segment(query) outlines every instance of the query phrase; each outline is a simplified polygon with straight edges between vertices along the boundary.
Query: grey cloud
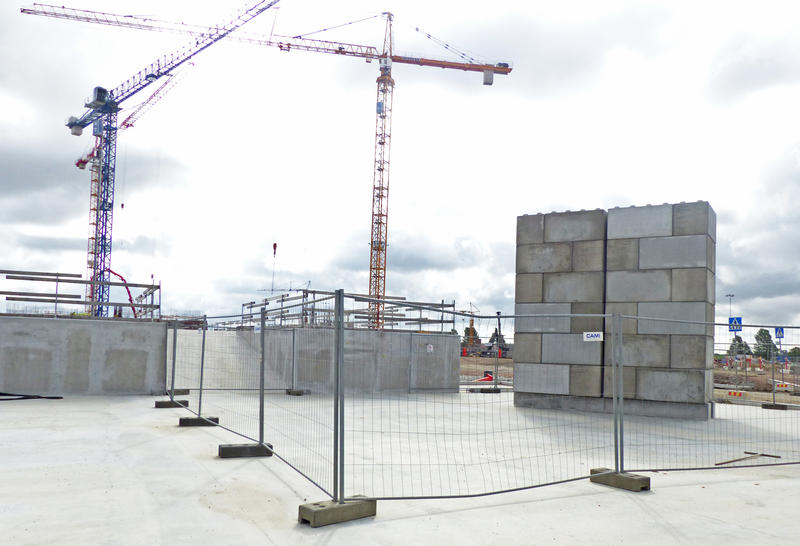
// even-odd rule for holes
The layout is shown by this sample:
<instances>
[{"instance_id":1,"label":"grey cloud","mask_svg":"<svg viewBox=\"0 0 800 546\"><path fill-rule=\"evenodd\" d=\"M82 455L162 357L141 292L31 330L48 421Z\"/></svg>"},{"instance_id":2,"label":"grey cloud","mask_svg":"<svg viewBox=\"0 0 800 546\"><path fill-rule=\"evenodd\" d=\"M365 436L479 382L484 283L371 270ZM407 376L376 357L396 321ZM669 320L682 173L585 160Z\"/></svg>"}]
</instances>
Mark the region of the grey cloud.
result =
<instances>
[{"instance_id":1,"label":"grey cloud","mask_svg":"<svg viewBox=\"0 0 800 546\"><path fill-rule=\"evenodd\" d=\"M610 14L603 18L581 23L563 24L542 23L523 17L490 22L479 28L461 28L452 32L453 43L469 43L473 49L494 62L504 61L513 63L513 70L508 81L499 81L502 86L519 90L531 95L547 95L563 91L580 85L601 67L605 55L613 49L622 48L648 55L654 54L660 47L658 31L669 19L668 13L662 9L642 7ZM437 78L449 77L451 85L460 85L474 93L480 92L481 85L475 85L474 79L455 74L438 74ZM409 71L408 79L427 78L420 70Z\"/></svg>"},{"instance_id":2,"label":"grey cloud","mask_svg":"<svg viewBox=\"0 0 800 546\"><path fill-rule=\"evenodd\" d=\"M86 249L86 239L59 237L51 237L24 235L18 235L16 239L18 244L28 249L43 251L78 251Z\"/></svg>"},{"instance_id":3,"label":"grey cloud","mask_svg":"<svg viewBox=\"0 0 800 546\"><path fill-rule=\"evenodd\" d=\"M800 42L790 39L765 41L750 37L741 36L734 39L719 51L713 64L712 73L709 83L709 90L712 97L718 100L735 100L757 91L775 86L800 82Z\"/></svg>"}]
</instances>

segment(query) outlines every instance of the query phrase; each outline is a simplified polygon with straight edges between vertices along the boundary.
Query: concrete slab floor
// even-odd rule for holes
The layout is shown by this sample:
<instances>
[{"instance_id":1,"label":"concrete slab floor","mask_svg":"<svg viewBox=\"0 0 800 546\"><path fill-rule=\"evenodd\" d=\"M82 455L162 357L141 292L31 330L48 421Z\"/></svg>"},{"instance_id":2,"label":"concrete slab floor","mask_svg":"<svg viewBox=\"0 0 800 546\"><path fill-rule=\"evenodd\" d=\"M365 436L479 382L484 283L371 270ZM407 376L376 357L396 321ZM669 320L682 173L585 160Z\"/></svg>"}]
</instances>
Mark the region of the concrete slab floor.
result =
<instances>
[{"instance_id":1,"label":"concrete slab floor","mask_svg":"<svg viewBox=\"0 0 800 546\"><path fill-rule=\"evenodd\" d=\"M324 494L277 459L218 459L217 445L239 441L238 437L220 428L178 428L183 409L154 410L152 397L68 397L63 400L27 400L0 403L0 484L0 543L18 545L37 544L432 544L446 541L462 544L539 544L544 543L633 544L796 544L800 533L800 466L793 466L659 473L649 473L653 483L651 492L630 493L584 481L476 499L379 502L377 517L316 529L296 523L299 504L325 499Z\"/></svg>"}]
</instances>

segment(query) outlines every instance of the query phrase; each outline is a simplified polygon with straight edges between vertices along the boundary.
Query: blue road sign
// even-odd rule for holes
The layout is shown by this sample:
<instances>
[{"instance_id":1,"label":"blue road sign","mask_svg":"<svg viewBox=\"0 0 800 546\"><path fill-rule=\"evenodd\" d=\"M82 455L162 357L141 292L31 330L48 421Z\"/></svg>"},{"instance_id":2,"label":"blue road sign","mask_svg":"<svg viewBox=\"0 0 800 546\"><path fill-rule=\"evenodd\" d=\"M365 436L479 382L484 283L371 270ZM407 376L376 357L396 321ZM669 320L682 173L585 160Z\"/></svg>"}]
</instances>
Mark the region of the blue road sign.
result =
<instances>
[{"instance_id":1,"label":"blue road sign","mask_svg":"<svg viewBox=\"0 0 800 546\"><path fill-rule=\"evenodd\" d=\"M729 331L731 332L742 331L742 317L729 317Z\"/></svg>"},{"instance_id":2,"label":"blue road sign","mask_svg":"<svg viewBox=\"0 0 800 546\"><path fill-rule=\"evenodd\" d=\"M779 339L784 338L784 328L782 327L776 327L775 330L775 335L776 339Z\"/></svg>"}]
</instances>

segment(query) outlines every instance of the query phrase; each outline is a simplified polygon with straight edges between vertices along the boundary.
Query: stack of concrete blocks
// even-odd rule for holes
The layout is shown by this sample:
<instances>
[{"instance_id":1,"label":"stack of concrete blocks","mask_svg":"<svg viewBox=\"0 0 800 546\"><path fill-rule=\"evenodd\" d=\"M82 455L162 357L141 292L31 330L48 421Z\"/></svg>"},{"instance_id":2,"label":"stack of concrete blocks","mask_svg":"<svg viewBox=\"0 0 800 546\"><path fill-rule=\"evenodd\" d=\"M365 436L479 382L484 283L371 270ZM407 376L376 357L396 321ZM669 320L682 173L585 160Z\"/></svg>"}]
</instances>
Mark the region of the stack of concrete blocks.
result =
<instances>
[{"instance_id":1,"label":"stack of concrete blocks","mask_svg":"<svg viewBox=\"0 0 800 546\"><path fill-rule=\"evenodd\" d=\"M516 311L517 315L620 313L626 315L713 323L716 215L707 202L698 202L588 211L527 215L518 217ZM517 319L515 335L515 404L528 406L611 412L612 380L611 321L599 317L562 317ZM694 418L708 418L713 385L713 327L702 324L627 319L623 321L623 342L625 413ZM606 342L584 342L582 332L606 330Z\"/></svg>"}]
</instances>

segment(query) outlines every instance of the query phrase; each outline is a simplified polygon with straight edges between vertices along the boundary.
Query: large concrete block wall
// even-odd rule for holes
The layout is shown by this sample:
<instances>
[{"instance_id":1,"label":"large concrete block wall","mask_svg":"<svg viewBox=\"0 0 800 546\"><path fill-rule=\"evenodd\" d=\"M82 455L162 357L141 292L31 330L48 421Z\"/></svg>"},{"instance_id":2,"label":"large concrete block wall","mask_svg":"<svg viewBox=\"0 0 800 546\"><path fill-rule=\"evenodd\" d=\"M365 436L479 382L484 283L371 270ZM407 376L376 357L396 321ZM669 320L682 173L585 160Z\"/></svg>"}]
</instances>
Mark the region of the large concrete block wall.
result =
<instances>
[{"instance_id":1,"label":"large concrete block wall","mask_svg":"<svg viewBox=\"0 0 800 546\"><path fill-rule=\"evenodd\" d=\"M68 395L73 394L159 394L165 391L166 324L158 323L58 318L0 317L0 391L24 394Z\"/></svg>"},{"instance_id":2,"label":"large concrete block wall","mask_svg":"<svg viewBox=\"0 0 800 546\"><path fill-rule=\"evenodd\" d=\"M653 318L713 322L714 310L716 215L707 202L697 202L651 206L519 216L517 225L516 314L565 314L618 313ZM527 405L609 411L611 391L611 336L603 343L582 342L582 331L610 331L611 324L597 317L518 318L515 330L515 403ZM628 413L698 417L706 417L712 393L713 328L703 325L645 320L623 322L624 386Z\"/></svg>"}]
</instances>

